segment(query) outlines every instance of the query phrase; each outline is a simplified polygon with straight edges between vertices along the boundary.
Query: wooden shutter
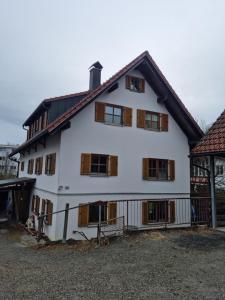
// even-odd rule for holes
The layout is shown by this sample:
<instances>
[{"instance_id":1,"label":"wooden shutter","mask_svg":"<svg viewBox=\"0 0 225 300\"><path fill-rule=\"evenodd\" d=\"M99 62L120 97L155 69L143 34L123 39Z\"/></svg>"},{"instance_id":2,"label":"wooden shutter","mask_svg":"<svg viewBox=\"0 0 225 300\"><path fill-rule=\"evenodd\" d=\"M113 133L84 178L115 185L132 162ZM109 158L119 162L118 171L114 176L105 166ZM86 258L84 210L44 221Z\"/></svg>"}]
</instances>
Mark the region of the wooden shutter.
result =
<instances>
[{"instance_id":1,"label":"wooden shutter","mask_svg":"<svg viewBox=\"0 0 225 300\"><path fill-rule=\"evenodd\" d=\"M38 158L40 159L39 164L39 174L42 174L43 161L43 157Z\"/></svg>"},{"instance_id":2,"label":"wooden shutter","mask_svg":"<svg viewBox=\"0 0 225 300\"><path fill-rule=\"evenodd\" d=\"M143 174L143 179L148 179L149 175L149 158L143 158L143 164L142 168Z\"/></svg>"},{"instance_id":3,"label":"wooden shutter","mask_svg":"<svg viewBox=\"0 0 225 300\"><path fill-rule=\"evenodd\" d=\"M145 91L145 80L144 79L140 79L140 92L144 93Z\"/></svg>"},{"instance_id":4,"label":"wooden shutter","mask_svg":"<svg viewBox=\"0 0 225 300\"><path fill-rule=\"evenodd\" d=\"M81 156L81 167L80 174L83 175L89 175L91 172L91 154L87 153L82 153Z\"/></svg>"},{"instance_id":5,"label":"wooden shutter","mask_svg":"<svg viewBox=\"0 0 225 300\"><path fill-rule=\"evenodd\" d=\"M143 110L138 109L137 112L137 127L140 128L145 128L145 116L146 112Z\"/></svg>"},{"instance_id":6,"label":"wooden shutter","mask_svg":"<svg viewBox=\"0 0 225 300\"><path fill-rule=\"evenodd\" d=\"M32 198L31 211L34 212L35 204L35 195L33 195Z\"/></svg>"},{"instance_id":7,"label":"wooden shutter","mask_svg":"<svg viewBox=\"0 0 225 300\"><path fill-rule=\"evenodd\" d=\"M86 204L81 204L79 205L78 220L78 227L87 227L88 225L89 210L89 206L88 204L84 205Z\"/></svg>"},{"instance_id":8,"label":"wooden shutter","mask_svg":"<svg viewBox=\"0 0 225 300\"><path fill-rule=\"evenodd\" d=\"M39 214L40 202L40 197L38 196L36 196L35 209L35 213L38 214Z\"/></svg>"},{"instance_id":9,"label":"wooden shutter","mask_svg":"<svg viewBox=\"0 0 225 300\"><path fill-rule=\"evenodd\" d=\"M105 122L105 103L97 102L95 104L95 121L98 122Z\"/></svg>"},{"instance_id":10,"label":"wooden shutter","mask_svg":"<svg viewBox=\"0 0 225 300\"><path fill-rule=\"evenodd\" d=\"M51 153L50 168L50 173L51 175L55 174L56 162L56 153L52 154Z\"/></svg>"},{"instance_id":11,"label":"wooden shutter","mask_svg":"<svg viewBox=\"0 0 225 300\"><path fill-rule=\"evenodd\" d=\"M173 160L168 160L168 180L174 181L175 179L175 161Z\"/></svg>"},{"instance_id":12,"label":"wooden shutter","mask_svg":"<svg viewBox=\"0 0 225 300\"><path fill-rule=\"evenodd\" d=\"M145 201L143 202L142 203L142 223L143 225L148 224L148 203L149 202Z\"/></svg>"},{"instance_id":13,"label":"wooden shutter","mask_svg":"<svg viewBox=\"0 0 225 300\"><path fill-rule=\"evenodd\" d=\"M109 156L109 176L118 176L118 156Z\"/></svg>"},{"instance_id":14,"label":"wooden shutter","mask_svg":"<svg viewBox=\"0 0 225 300\"><path fill-rule=\"evenodd\" d=\"M34 164L34 159L31 159L31 167L30 174L33 174Z\"/></svg>"},{"instance_id":15,"label":"wooden shutter","mask_svg":"<svg viewBox=\"0 0 225 300\"><path fill-rule=\"evenodd\" d=\"M117 203L115 202L108 202L108 219L112 221L109 221L109 224L116 224L117 210Z\"/></svg>"},{"instance_id":16,"label":"wooden shutter","mask_svg":"<svg viewBox=\"0 0 225 300\"><path fill-rule=\"evenodd\" d=\"M131 76L126 76L126 89L130 89L131 83Z\"/></svg>"},{"instance_id":17,"label":"wooden shutter","mask_svg":"<svg viewBox=\"0 0 225 300\"><path fill-rule=\"evenodd\" d=\"M50 200L46 200L47 204L47 214L51 214L46 217L46 222L47 220L48 225L52 225L52 216L53 208L53 204Z\"/></svg>"},{"instance_id":18,"label":"wooden shutter","mask_svg":"<svg viewBox=\"0 0 225 300\"><path fill-rule=\"evenodd\" d=\"M46 155L45 160L45 174L48 174L48 165L49 155Z\"/></svg>"},{"instance_id":19,"label":"wooden shutter","mask_svg":"<svg viewBox=\"0 0 225 300\"><path fill-rule=\"evenodd\" d=\"M131 127L132 125L132 108L124 107L123 110L123 124L124 126L128 126Z\"/></svg>"},{"instance_id":20,"label":"wooden shutter","mask_svg":"<svg viewBox=\"0 0 225 300\"><path fill-rule=\"evenodd\" d=\"M39 131L43 130L42 129L43 123L43 119L42 121L43 117L42 114L39 118Z\"/></svg>"},{"instance_id":21,"label":"wooden shutter","mask_svg":"<svg viewBox=\"0 0 225 300\"><path fill-rule=\"evenodd\" d=\"M35 163L35 174L38 174L38 170L39 158L36 158Z\"/></svg>"},{"instance_id":22,"label":"wooden shutter","mask_svg":"<svg viewBox=\"0 0 225 300\"><path fill-rule=\"evenodd\" d=\"M41 212L41 214L45 214L46 212L46 200L44 199L42 199Z\"/></svg>"},{"instance_id":23,"label":"wooden shutter","mask_svg":"<svg viewBox=\"0 0 225 300\"><path fill-rule=\"evenodd\" d=\"M43 115L43 129L47 126L48 120L47 121L48 117L47 112L46 110Z\"/></svg>"},{"instance_id":24,"label":"wooden shutter","mask_svg":"<svg viewBox=\"0 0 225 300\"><path fill-rule=\"evenodd\" d=\"M166 114L160 114L160 130L163 131L168 131L168 115Z\"/></svg>"},{"instance_id":25,"label":"wooden shutter","mask_svg":"<svg viewBox=\"0 0 225 300\"><path fill-rule=\"evenodd\" d=\"M169 214L170 218L169 216L169 221L170 223L174 223L175 221L175 201L169 201Z\"/></svg>"}]
</instances>

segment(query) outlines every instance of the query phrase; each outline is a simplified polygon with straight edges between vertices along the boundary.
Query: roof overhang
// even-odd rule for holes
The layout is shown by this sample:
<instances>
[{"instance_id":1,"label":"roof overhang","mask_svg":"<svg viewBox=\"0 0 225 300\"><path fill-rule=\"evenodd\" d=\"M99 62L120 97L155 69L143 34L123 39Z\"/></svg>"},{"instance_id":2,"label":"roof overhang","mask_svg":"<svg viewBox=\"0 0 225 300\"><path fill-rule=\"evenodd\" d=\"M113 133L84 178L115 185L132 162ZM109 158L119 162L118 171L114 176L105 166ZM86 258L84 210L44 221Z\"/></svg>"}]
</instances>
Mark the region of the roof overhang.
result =
<instances>
[{"instance_id":1,"label":"roof overhang","mask_svg":"<svg viewBox=\"0 0 225 300\"><path fill-rule=\"evenodd\" d=\"M0 190L9 190L17 188L22 188L33 185L35 183L36 179L34 178L24 177L20 177L22 178L18 178L10 179L0 180Z\"/></svg>"}]
</instances>

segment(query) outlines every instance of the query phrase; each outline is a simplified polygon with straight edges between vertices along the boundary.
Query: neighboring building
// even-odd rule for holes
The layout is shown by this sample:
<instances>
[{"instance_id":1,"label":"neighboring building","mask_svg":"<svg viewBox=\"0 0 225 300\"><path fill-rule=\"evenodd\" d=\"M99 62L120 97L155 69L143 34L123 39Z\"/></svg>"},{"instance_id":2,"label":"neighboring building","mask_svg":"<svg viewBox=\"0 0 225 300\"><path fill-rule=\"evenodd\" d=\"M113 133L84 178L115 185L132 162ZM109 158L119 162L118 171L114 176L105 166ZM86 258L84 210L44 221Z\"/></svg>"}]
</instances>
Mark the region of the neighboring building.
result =
<instances>
[{"instance_id":1,"label":"neighboring building","mask_svg":"<svg viewBox=\"0 0 225 300\"><path fill-rule=\"evenodd\" d=\"M136 200L133 210L136 217L135 228L144 228L150 225L159 226L163 222L171 226L179 224L190 225L190 163L189 158L190 150L199 140L203 134L201 130L147 52L144 52L104 83L100 82L102 66L98 61L90 67L90 87L88 91L70 95L44 100L23 124L27 129L27 141L14 150L11 155L20 154L20 177L36 178L36 182L33 188L30 203L30 214L33 210L37 215L42 211L49 213L64 209L67 202L71 207L83 204L89 204L70 211L67 234L67 238L81 238L76 232L81 230L88 238L96 237L96 227L99 217L99 211L96 205L90 204L96 201L102 201L101 221L122 217L130 224L131 212L128 208L128 201ZM50 216L44 226L45 233L53 240L62 239L64 213ZM181 205L186 207L185 214L181 209ZM161 199L157 203L154 199Z\"/></svg>"},{"instance_id":2,"label":"neighboring building","mask_svg":"<svg viewBox=\"0 0 225 300\"><path fill-rule=\"evenodd\" d=\"M215 229L216 226L225 226L225 194L224 190L225 186L225 172L224 168L225 164L225 111L218 117L218 118L208 131L206 135L202 137L200 141L192 150L191 154L194 160L207 161L208 168L210 171L210 181L211 203L212 225Z\"/></svg>"},{"instance_id":3,"label":"neighboring building","mask_svg":"<svg viewBox=\"0 0 225 300\"><path fill-rule=\"evenodd\" d=\"M8 177L15 176L17 175L18 163L15 161L13 161L8 157L11 152L15 150L18 146L19 145L4 145L0 144L0 175L3 176ZM18 154L17 157L18 159Z\"/></svg>"}]
</instances>

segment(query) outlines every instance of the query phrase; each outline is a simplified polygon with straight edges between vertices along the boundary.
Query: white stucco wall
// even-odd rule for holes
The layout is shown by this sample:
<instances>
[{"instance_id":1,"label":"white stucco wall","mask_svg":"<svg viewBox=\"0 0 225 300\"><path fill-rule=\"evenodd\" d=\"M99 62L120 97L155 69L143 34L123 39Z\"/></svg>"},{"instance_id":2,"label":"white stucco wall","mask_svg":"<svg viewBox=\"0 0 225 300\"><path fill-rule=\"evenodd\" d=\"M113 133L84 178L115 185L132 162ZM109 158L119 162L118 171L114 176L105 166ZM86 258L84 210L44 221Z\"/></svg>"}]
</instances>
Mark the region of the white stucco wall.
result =
<instances>
[{"instance_id":1,"label":"white stucco wall","mask_svg":"<svg viewBox=\"0 0 225 300\"><path fill-rule=\"evenodd\" d=\"M57 193L58 189L58 180L59 164L59 160L60 138L60 134L56 134L58 135L50 136L46 141L46 146L44 147L40 144L38 144L36 152L32 147L29 154L27 151L23 157L21 154L20 161L24 161L24 170L23 172L19 171L19 177L25 177L36 178L35 188L38 189L45 191L53 192ZM45 172L45 158L47 154L51 154L52 153L56 153L56 167L55 174L53 175L46 175ZM36 175L35 172L35 159L42 156L43 156L43 161L42 174L40 175ZM27 173L28 169L28 162L30 159L34 159L34 161L33 174L29 174Z\"/></svg>"},{"instance_id":2,"label":"white stucco wall","mask_svg":"<svg viewBox=\"0 0 225 300\"><path fill-rule=\"evenodd\" d=\"M86 193L160 193L190 193L189 164L189 148L187 138L172 117L169 115L169 132L155 132L137 128L136 123L136 118L137 109L141 109L150 110L163 113L169 113L162 104L158 104L156 96L146 81L146 89L145 93L136 93L125 89L125 77L119 81L119 88L111 93L107 93L100 96L96 101L99 101L126 106L133 108L133 123L132 127L123 127L106 125L101 123L95 122L95 102L92 103L71 120L71 128L62 132L60 154L60 164L59 185L64 187L67 186L67 190L63 189L61 192L69 194ZM97 153L118 155L118 176L114 177L100 177L80 176L81 153ZM142 179L142 158L149 157L169 159L175 160L176 178L174 182L164 181L146 181ZM132 74L142 77L138 72L133 72Z\"/></svg>"}]
</instances>

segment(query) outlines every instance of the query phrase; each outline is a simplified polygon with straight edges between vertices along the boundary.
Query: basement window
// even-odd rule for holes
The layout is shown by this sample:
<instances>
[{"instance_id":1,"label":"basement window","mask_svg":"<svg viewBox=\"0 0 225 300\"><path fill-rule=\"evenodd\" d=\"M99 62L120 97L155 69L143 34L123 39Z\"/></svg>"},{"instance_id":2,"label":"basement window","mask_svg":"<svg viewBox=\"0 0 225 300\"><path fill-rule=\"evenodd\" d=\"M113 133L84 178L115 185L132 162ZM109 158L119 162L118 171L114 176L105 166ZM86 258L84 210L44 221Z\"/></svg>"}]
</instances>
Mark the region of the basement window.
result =
<instances>
[{"instance_id":1,"label":"basement window","mask_svg":"<svg viewBox=\"0 0 225 300\"><path fill-rule=\"evenodd\" d=\"M99 221L99 207L98 203L92 203L94 204L89 204L89 224L98 223ZM101 222L106 222L107 220L107 202L101 202Z\"/></svg>"}]
</instances>

